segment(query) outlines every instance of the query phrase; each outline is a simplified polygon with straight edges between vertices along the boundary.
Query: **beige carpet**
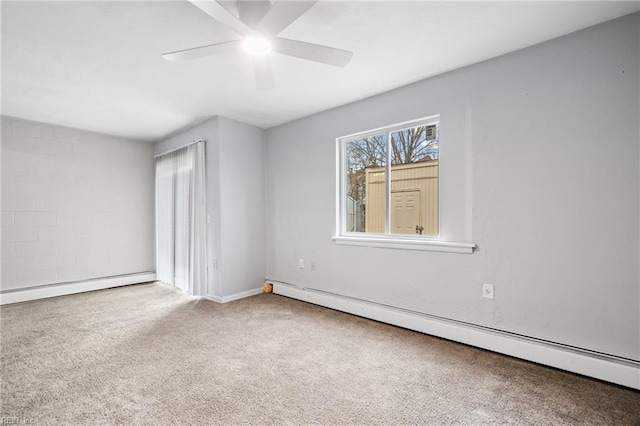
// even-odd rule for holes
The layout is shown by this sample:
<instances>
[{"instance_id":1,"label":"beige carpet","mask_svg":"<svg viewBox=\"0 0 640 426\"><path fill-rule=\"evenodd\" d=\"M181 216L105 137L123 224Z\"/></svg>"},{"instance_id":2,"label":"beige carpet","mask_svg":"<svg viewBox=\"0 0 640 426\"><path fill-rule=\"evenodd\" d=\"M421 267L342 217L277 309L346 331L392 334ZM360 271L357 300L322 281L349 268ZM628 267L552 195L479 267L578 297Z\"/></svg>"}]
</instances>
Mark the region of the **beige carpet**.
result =
<instances>
[{"instance_id":1,"label":"beige carpet","mask_svg":"<svg viewBox=\"0 0 640 426\"><path fill-rule=\"evenodd\" d=\"M183 296L161 284L146 284L5 306L1 310L1 418L33 419L33 424L336 424L504 424L551 425L578 424L627 425L640 424L640 393L575 375L273 295L260 295L222 305Z\"/></svg>"}]
</instances>

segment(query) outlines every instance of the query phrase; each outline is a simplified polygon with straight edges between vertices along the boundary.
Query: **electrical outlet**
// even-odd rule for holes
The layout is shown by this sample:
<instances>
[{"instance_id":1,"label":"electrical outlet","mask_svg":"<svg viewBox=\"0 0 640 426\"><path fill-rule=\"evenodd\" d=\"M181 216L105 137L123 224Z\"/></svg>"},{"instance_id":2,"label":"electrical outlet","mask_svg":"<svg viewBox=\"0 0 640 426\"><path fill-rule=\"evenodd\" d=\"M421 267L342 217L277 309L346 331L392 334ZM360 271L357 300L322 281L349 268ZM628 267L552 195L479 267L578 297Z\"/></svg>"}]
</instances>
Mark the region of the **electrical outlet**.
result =
<instances>
[{"instance_id":1,"label":"electrical outlet","mask_svg":"<svg viewBox=\"0 0 640 426\"><path fill-rule=\"evenodd\" d=\"M311 261L310 264L310 269L311 271L315 271L316 269L316 265L315 261Z\"/></svg>"},{"instance_id":2,"label":"electrical outlet","mask_svg":"<svg viewBox=\"0 0 640 426\"><path fill-rule=\"evenodd\" d=\"M482 294L483 298L490 299L494 299L494 288L493 284L488 284L484 283L482 287Z\"/></svg>"},{"instance_id":3,"label":"electrical outlet","mask_svg":"<svg viewBox=\"0 0 640 426\"><path fill-rule=\"evenodd\" d=\"M299 269L304 269L304 259L299 259L298 261L298 265Z\"/></svg>"}]
</instances>

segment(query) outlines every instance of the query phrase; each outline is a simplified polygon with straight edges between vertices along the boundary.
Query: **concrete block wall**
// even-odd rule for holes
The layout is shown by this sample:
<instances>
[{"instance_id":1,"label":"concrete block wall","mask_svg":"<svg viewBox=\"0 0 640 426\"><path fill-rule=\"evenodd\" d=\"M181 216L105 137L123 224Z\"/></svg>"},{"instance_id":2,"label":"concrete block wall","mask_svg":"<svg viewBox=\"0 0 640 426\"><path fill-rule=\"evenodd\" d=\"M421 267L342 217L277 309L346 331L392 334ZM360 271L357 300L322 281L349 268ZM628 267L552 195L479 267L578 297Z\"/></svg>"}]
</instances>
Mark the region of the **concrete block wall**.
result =
<instances>
[{"instance_id":1,"label":"concrete block wall","mask_svg":"<svg viewBox=\"0 0 640 426\"><path fill-rule=\"evenodd\" d=\"M2 258L2 274L0 290L6 290L100 278L155 270L154 225L154 170L153 147L151 143L128 140L82 130L6 117L2 117L1 132Z\"/></svg>"}]
</instances>

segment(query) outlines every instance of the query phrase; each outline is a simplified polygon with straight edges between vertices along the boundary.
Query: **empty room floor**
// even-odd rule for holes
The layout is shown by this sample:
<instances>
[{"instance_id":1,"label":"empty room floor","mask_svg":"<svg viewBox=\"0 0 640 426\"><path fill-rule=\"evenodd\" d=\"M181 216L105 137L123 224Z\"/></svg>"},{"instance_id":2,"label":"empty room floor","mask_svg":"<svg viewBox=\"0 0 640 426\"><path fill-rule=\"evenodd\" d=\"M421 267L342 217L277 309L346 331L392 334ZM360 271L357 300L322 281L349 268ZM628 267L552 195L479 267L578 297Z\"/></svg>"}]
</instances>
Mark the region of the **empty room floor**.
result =
<instances>
[{"instance_id":1,"label":"empty room floor","mask_svg":"<svg viewBox=\"0 0 640 426\"><path fill-rule=\"evenodd\" d=\"M1 313L1 339L2 417L42 424L322 424L573 424L640 425L640 392L354 316L272 294L264 294L224 304L182 295L163 284L151 283L3 306Z\"/></svg>"}]
</instances>

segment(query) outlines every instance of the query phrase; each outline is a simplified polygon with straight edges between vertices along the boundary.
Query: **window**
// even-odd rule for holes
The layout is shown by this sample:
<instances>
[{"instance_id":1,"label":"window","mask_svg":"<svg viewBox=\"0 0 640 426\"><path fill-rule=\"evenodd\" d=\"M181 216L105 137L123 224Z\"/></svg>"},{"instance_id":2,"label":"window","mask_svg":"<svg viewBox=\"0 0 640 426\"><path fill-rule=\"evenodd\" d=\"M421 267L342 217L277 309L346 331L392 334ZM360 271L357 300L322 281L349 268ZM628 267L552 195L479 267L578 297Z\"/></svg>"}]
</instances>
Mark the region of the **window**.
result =
<instances>
[{"instance_id":1,"label":"window","mask_svg":"<svg viewBox=\"0 0 640 426\"><path fill-rule=\"evenodd\" d=\"M427 119L344 138L339 139L342 161L344 225L343 233L359 233L389 235L398 234L438 238L438 167L439 157L438 116Z\"/></svg>"},{"instance_id":2,"label":"window","mask_svg":"<svg viewBox=\"0 0 640 426\"><path fill-rule=\"evenodd\" d=\"M422 245L440 246L453 247L461 244L440 242L440 132L439 115L339 138L338 139L339 173L338 232L334 239L338 242L364 242L368 245L384 242L384 247L404 248L397 244ZM462 250L444 250L468 252L472 246L467 244Z\"/></svg>"}]
</instances>

